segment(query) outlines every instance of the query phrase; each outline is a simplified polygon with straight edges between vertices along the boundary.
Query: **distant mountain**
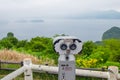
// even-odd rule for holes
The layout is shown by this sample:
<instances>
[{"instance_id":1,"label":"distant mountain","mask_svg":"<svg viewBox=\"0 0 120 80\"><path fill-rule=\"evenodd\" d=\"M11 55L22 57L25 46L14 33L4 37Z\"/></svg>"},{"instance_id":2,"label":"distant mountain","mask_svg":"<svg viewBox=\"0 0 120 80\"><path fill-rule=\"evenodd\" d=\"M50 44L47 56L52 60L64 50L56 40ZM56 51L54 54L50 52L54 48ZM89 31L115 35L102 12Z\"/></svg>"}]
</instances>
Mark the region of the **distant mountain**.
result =
<instances>
[{"instance_id":1,"label":"distant mountain","mask_svg":"<svg viewBox=\"0 0 120 80\"><path fill-rule=\"evenodd\" d=\"M22 20L18 20L14 22L21 23L41 23L45 21L41 19L24 19Z\"/></svg>"},{"instance_id":2,"label":"distant mountain","mask_svg":"<svg viewBox=\"0 0 120 80\"><path fill-rule=\"evenodd\" d=\"M118 27L112 27L112 28L103 33L102 40L114 38L116 39L120 39L120 28Z\"/></svg>"},{"instance_id":3,"label":"distant mountain","mask_svg":"<svg viewBox=\"0 0 120 80\"><path fill-rule=\"evenodd\" d=\"M89 12L84 14L80 14L79 16L79 14L75 16L71 16L71 18L84 19L120 19L120 12L114 10L111 10L107 11L103 11Z\"/></svg>"}]
</instances>

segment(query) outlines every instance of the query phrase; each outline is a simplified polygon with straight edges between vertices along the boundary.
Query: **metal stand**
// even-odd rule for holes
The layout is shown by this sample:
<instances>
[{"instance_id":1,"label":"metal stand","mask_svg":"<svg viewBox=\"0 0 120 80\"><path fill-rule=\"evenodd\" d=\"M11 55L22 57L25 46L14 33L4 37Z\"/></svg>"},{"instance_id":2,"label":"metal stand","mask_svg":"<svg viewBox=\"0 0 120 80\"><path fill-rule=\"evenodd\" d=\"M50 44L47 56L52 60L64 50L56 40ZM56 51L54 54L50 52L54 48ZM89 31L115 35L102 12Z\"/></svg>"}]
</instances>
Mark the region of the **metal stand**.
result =
<instances>
[{"instance_id":1,"label":"metal stand","mask_svg":"<svg viewBox=\"0 0 120 80\"><path fill-rule=\"evenodd\" d=\"M73 54L68 55L67 56L65 55L60 55L58 62L59 62L59 69L58 76L58 80L75 80L75 59Z\"/></svg>"}]
</instances>

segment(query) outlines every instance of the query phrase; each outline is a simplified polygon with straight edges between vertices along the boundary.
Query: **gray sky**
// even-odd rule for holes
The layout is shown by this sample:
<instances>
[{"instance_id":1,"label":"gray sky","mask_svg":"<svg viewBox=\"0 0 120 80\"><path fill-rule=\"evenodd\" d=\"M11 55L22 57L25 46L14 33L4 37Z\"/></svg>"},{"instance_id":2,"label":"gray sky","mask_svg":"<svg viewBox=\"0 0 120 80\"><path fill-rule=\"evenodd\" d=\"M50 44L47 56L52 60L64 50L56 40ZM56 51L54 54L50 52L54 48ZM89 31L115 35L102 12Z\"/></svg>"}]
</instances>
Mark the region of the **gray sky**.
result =
<instances>
[{"instance_id":1,"label":"gray sky","mask_svg":"<svg viewBox=\"0 0 120 80\"><path fill-rule=\"evenodd\" d=\"M12 18L19 17L39 17L37 16L42 17L51 17L56 16L54 17L66 16L70 15L83 14L87 12L97 11L112 10L120 11L120 0L0 0L0 16L3 17L8 17L6 18L10 17Z\"/></svg>"}]
</instances>

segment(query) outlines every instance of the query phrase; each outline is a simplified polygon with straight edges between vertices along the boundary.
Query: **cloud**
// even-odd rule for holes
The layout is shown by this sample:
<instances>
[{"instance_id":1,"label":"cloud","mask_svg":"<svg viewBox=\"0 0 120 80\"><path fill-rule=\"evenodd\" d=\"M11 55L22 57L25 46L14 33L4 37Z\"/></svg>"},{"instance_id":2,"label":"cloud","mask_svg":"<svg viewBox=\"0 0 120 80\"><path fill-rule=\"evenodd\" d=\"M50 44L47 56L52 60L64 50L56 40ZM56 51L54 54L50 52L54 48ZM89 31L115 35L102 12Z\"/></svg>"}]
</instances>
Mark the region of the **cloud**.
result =
<instances>
[{"instance_id":1,"label":"cloud","mask_svg":"<svg viewBox=\"0 0 120 80\"><path fill-rule=\"evenodd\" d=\"M7 18L10 17L37 17L35 16L44 17L56 17L60 16L58 17L64 16L82 14L89 12L95 11L110 10L115 10L120 11L120 0L0 0L0 13L1 11L0 15L1 17L6 16Z\"/></svg>"}]
</instances>

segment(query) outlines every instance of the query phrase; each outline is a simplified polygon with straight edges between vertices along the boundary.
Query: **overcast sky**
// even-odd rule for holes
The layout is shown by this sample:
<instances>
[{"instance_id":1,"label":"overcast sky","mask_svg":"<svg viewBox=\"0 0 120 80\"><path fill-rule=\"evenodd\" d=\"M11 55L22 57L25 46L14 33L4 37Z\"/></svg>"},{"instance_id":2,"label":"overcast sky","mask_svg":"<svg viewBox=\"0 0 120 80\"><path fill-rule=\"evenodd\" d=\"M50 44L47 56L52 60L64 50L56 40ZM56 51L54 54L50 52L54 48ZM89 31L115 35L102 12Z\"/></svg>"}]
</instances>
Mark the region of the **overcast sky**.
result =
<instances>
[{"instance_id":1,"label":"overcast sky","mask_svg":"<svg viewBox=\"0 0 120 80\"><path fill-rule=\"evenodd\" d=\"M37 16L42 17L51 17L56 16L54 17L70 15L71 17L71 15L82 14L88 12L96 11L113 10L120 11L120 0L0 0L0 16L3 17L8 17L6 18L11 17L11 18L20 17L39 17Z\"/></svg>"}]
</instances>

